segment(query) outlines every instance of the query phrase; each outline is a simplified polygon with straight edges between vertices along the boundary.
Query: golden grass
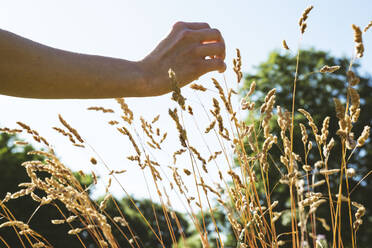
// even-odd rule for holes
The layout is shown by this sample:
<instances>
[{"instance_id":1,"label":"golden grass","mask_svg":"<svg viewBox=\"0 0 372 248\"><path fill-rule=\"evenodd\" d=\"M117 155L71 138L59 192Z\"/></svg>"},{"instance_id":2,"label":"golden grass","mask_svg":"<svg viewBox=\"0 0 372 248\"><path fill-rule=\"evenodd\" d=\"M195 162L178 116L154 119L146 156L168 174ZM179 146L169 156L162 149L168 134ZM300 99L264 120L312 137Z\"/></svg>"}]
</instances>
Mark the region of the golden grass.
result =
<instances>
[{"instance_id":1,"label":"golden grass","mask_svg":"<svg viewBox=\"0 0 372 248\"><path fill-rule=\"evenodd\" d=\"M344 247L341 231L341 202L348 202L352 246L356 247L356 234L363 222L365 208L362 204L351 201L348 179L355 175L355 170L348 167L348 155L352 155L357 148L364 145L370 134L370 127L366 126L359 138L353 138L352 129L360 114L360 97L354 86L360 81L352 71L352 62L363 55L362 31L354 25L356 53L349 66L347 105L334 98L336 115L339 122L338 137L329 137L329 127L330 117L325 117L321 127L317 126L309 112L294 105L298 74L296 69L293 88L293 104L291 113L276 105L276 89L269 90L262 105L257 107L251 98L255 91L256 82L252 82L248 93L242 100L239 108L235 110L231 99L236 90L222 87L218 80L211 79L218 93L211 99L212 107L208 112L202 103L200 108L192 110L188 100L183 97L177 83L176 74L170 69L169 74L173 88L172 100L178 105L169 111L169 116L174 122L179 135L178 139L179 147L169 151L173 164L168 166L170 170L169 176L162 170L165 166L157 162L153 153L163 151L164 141L171 138L157 126L160 115L155 116L152 121L148 121L132 112L123 99L115 99L122 110L120 121L112 120L108 123L120 134L128 138L135 152L128 160L136 162L141 170L149 172L169 228L161 231L170 233L175 247L179 246L169 219L176 220L166 188L176 191L177 196L184 199L186 212L199 235L202 247L211 247L204 216L210 214L217 238L213 241L215 246L224 248L224 241L214 216L214 204L219 204L231 225L239 247L278 247L288 243L293 247L309 247L311 242L318 248L317 234L319 225L333 234L332 247ZM2 132L15 133L26 132L48 150L31 152L44 157L44 161L30 161L22 163L31 181L20 185L21 190L9 194L0 202L2 222L0 228L14 228L24 248L27 243L35 247L53 247L47 241L27 224L16 220L6 205L8 201L29 195L40 205L50 204L57 208L56 201L62 202L69 212L64 214L60 209L61 217L51 220L51 224L71 226L68 234L77 237L85 247L79 235L86 230L94 239L98 247L119 247L111 229L130 228L124 216L108 216L105 210L107 202L111 199L110 188L112 180L119 184L126 195L131 198L116 176L127 170L113 170L100 159L92 157L90 161L93 166L104 166L108 173L105 197L99 205L90 199L87 193L71 172L55 155L48 141L26 124L17 122L22 129L1 128ZM185 115L191 115L201 135L214 135L220 146L218 151L212 151L208 144L204 143L209 154L205 154L187 137L189 128L183 121ZM90 146L59 114L59 119L64 128L53 127L57 132L67 137L73 145L86 149ZM278 202L270 200L278 184L288 185L290 209L278 209ZM341 143L342 154L340 168L328 168L328 160L336 141ZM277 233L276 223L288 210L291 214L291 233ZM298 125L301 130L304 153L304 158L293 151L294 128ZM286 171L278 182L269 182L269 167L274 165ZM159 242L164 247L160 231L150 225L146 218L132 200L133 204ZM242 79L240 50L237 50L237 58L233 61L238 83ZM314 7L310 6L303 13L299 22L301 34L305 33L307 16ZM211 123L201 131L195 118L198 114L207 116ZM329 204L330 223L317 216L317 210ZM238 120L238 116L248 110L256 119L250 124ZM271 161L270 151L273 146L279 147L282 153L279 161ZM131 230L131 237L121 233L132 247L142 247ZM338 175L339 184L338 192L331 192L330 175ZM324 65L317 73L331 73L339 69L338 65L332 66ZM179 156L189 160L190 167L181 169L176 165ZM306 117L307 124L295 123L294 116L296 110ZM280 129L280 137L273 134L271 123L275 115ZM208 179L211 170L217 170L219 176L213 181L219 186L211 186ZM196 94L203 94L207 90L203 85L191 84ZM95 106L87 109L107 113L117 114L114 110ZM134 124L135 119L140 120L144 137L140 138ZM309 153L319 154L320 160L313 164L308 163ZM320 185L327 185L327 194L316 191ZM230 146L236 160L236 168L232 164L229 150ZM193 177L193 185L186 185L185 177ZM41 197L34 193L35 189L43 191L47 196ZM315 138L315 144L309 140L309 131ZM48 173L49 177L39 178L40 172ZM300 52L297 56L297 68L300 62ZM195 195L188 189L192 187L196 189ZM93 169L94 184L98 183ZM199 211L202 217L201 221L196 217ZM187 239L182 231L181 240ZM263 187L263 194L259 191L258 186ZM342 195L344 186L348 194ZM1 238L2 243L8 246L5 239ZM289 49L284 40L283 47ZM19 146L25 142L18 141Z\"/></svg>"}]
</instances>

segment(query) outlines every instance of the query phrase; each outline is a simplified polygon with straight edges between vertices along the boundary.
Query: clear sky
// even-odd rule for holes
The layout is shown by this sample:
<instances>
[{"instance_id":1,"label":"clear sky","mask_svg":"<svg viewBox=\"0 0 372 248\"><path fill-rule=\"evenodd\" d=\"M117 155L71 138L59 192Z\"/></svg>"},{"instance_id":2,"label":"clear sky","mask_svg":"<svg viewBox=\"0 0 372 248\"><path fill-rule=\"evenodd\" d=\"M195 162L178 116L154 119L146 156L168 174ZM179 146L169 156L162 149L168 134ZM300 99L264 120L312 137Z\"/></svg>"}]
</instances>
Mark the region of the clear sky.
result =
<instances>
[{"instance_id":1,"label":"clear sky","mask_svg":"<svg viewBox=\"0 0 372 248\"><path fill-rule=\"evenodd\" d=\"M353 33L351 27L352 23L363 27L372 20L372 0L332 0L314 1L296 0L228 1L208 0L198 1L194 0L182 1L108 0L104 1L92 0L67 0L61 1L23 0L1 1L0 16L0 28L7 30L41 43L58 48L76 52L116 57L131 60L139 60L149 53L169 31L173 23L180 20L208 22L211 26L219 29L224 36L227 48L227 58L228 70L225 74L228 82L234 82L235 78L231 71L231 61L235 54L235 48L240 48L243 60L242 71L253 71L253 66L265 60L269 51L281 48L281 43L284 38L293 51L297 48L299 34L298 19L304 9L311 4L315 6L309 17L307 30L303 38L302 47L313 47L326 50L337 56L342 55L351 56L353 49ZM105 123L109 119L99 114L86 111L87 106L100 105L108 107L116 107L112 100L34 100L0 96L0 124L4 126L15 127L15 122L19 120L29 124L54 143L58 154L74 170L82 169L89 172L89 154L85 155L70 146L67 140L55 134L51 127L58 125L57 113L61 113L87 140L114 169L127 169L128 165L124 158L129 146L124 139ZM166 117L169 104L169 95L143 99L128 99L127 102L137 115L142 115L151 120L158 112ZM147 196L141 173L137 169L129 172L122 180L128 192L140 196ZM365 57L360 61L365 71L372 72L372 31L364 35L364 44L366 48ZM223 81L223 75L216 73L209 73L198 81L211 88L210 76ZM165 119L161 124L164 129L175 124ZM185 95L196 102L195 95L186 89ZM209 123L201 118L199 125L203 128ZM213 143L216 141L207 139L206 142Z\"/></svg>"}]
</instances>

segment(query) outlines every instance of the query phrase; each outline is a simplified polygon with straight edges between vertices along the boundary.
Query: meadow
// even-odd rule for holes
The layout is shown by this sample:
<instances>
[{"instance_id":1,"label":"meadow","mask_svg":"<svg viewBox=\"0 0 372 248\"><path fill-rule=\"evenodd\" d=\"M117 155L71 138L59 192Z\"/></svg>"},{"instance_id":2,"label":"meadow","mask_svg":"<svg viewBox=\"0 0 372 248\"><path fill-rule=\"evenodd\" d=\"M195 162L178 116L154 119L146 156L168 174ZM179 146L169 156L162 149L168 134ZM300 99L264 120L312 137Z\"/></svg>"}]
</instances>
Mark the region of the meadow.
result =
<instances>
[{"instance_id":1,"label":"meadow","mask_svg":"<svg viewBox=\"0 0 372 248\"><path fill-rule=\"evenodd\" d=\"M51 142L25 123L19 121L16 128L1 127L1 131L13 135L23 133L31 136L42 148L28 152L34 158L19 165L27 172L28 180L20 184L18 191L8 193L0 203L0 230L5 229L17 235L20 247L59 247L61 244L53 244L27 221L17 219L8 203L30 197L38 206L29 219L36 218L38 210L48 205L57 210L59 214L47 221L54 225L65 225L69 230L58 235L74 237L82 247L147 247L133 229L120 203L110 192L112 183L117 183L127 198L128 209L135 211L145 226L146 232L154 238L153 247L312 247L358 247L359 233L365 227L363 223L368 216L363 202L355 201L352 195L371 173L370 169L361 175L351 161L369 141L370 128L367 123L359 123L359 117L363 111L358 90L361 81L353 65L364 56L363 34L370 31L372 21L364 27L350 26L354 34L354 53L347 66L343 64L323 64L315 70L301 74L303 50L293 51L284 39L282 46L295 61L291 66L293 77L287 83L291 88L291 107L286 109L277 98L282 89L272 88L260 95L256 92L261 82L246 77L242 71L242 58L238 48L234 62L235 82L222 81L212 78L213 90L192 82L190 86L195 92L195 99L186 99L178 86L177 73L169 68L169 82L173 88L171 96L175 105L168 107L168 116L155 115L148 121L138 113L133 113L124 98L115 99L119 108L113 109L102 106L92 106L87 110L97 112L98 117L129 142L131 155L127 157L128 164L147 175L139 185L149 188L149 193L152 197L149 209L143 209L122 184L119 176L128 172L124 166L121 170L112 169L63 116L59 115L59 127L53 126L55 130L74 146L92 155L90 159L91 173L73 172L59 160ZM332 99L334 110L332 116L322 116L321 122L312 116L320 110L306 108L296 94L305 78L320 75L327 77L340 71L344 72L346 80L342 85L345 95ZM298 25L299 41L307 30L307 20L311 17L312 5L301 14ZM97 201L91 199L90 192L98 184L102 184L106 195ZM174 125L165 127L159 124L162 118L171 118ZM99 179L95 172L97 166L106 171L106 177ZM202 141L206 135L215 137L216 143L212 145ZM182 213L175 211L172 205L177 200L183 205ZM0 244L4 247L10 247L5 236L0 234ZM169 162L157 161L159 153L168 155ZM200 118L209 119L209 126L197 125ZM13 143L21 148L28 145L26 141L18 140ZM196 132L202 142L196 142L188 135ZM337 133L330 132L330 122L337 124ZM166 146L170 139L175 140L179 147ZM355 125L363 125L362 132L354 133ZM185 125L185 118L191 119L194 126ZM88 184L81 183L85 177L91 180ZM191 225L182 224L185 218ZM205 106L200 97L210 104ZM124 239L125 246L118 239ZM234 99L239 99L239 103L234 103ZM357 181L351 186L351 180Z\"/></svg>"}]
</instances>

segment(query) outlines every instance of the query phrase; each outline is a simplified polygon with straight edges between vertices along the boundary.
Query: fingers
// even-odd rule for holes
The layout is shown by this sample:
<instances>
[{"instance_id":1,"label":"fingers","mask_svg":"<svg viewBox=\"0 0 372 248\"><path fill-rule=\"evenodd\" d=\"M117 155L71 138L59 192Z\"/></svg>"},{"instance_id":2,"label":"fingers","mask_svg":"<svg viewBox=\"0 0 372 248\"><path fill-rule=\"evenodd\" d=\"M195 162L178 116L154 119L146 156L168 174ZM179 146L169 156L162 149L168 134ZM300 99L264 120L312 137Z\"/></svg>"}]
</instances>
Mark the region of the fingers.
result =
<instances>
[{"instance_id":1,"label":"fingers","mask_svg":"<svg viewBox=\"0 0 372 248\"><path fill-rule=\"evenodd\" d=\"M187 28L195 30L204 29L210 29L210 27L208 23L196 22L185 23L187 22L184 23Z\"/></svg>"},{"instance_id":2,"label":"fingers","mask_svg":"<svg viewBox=\"0 0 372 248\"><path fill-rule=\"evenodd\" d=\"M223 41L222 35L218 29L199 29L201 30L196 30L192 32L197 39L202 43L207 43L215 41Z\"/></svg>"},{"instance_id":3,"label":"fingers","mask_svg":"<svg viewBox=\"0 0 372 248\"><path fill-rule=\"evenodd\" d=\"M199 40L202 44L202 42L219 41L223 41L222 35L218 29L211 28L208 23L194 22L190 23L184 22L178 22L174 24L173 28L173 32L179 34L181 38L186 39Z\"/></svg>"},{"instance_id":4,"label":"fingers","mask_svg":"<svg viewBox=\"0 0 372 248\"><path fill-rule=\"evenodd\" d=\"M173 26L173 31L178 32L189 29L192 30L209 29L210 29L210 27L208 23L198 22L176 22Z\"/></svg>"},{"instance_id":5,"label":"fingers","mask_svg":"<svg viewBox=\"0 0 372 248\"><path fill-rule=\"evenodd\" d=\"M201 73L204 74L208 72L214 71L218 71L221 73L225 71L226 69L226 65L222 59L218 58L215 58L211 59L207 59L202 61L202 67L201 65L202 71Z\"/></svg>"},{"instance_id":6,"label":"fingers","mask_svg":"<svg viewBox=\"0 0 372 248\"><path fill-rule=\"evenodd\" d=\"M218 29L210 29L212 28L194 30L186 28L184 29L179 31L180 38L186 41L196 41L203 44L219 41L223 41L222 35Z\"/></svg>"},{"instance_id":7,"label":"fingers","mask_svg":"<svg viewBox=\"0 0 372 248\"><path fill-rule=\"evenodd\" d=\"M225 55L225 43L223 38L219 30L210 27L209 24L201 22L178 22L174 24L172 32L173 36L177 41L177 47L183 48L181 49L186 51L185 47L190 47L193 52L189 54L195 59L199 60L201 63L197 62L198 66L195 72L201 75L211 71L215 71L224 72L226 69L226 64L224 63ZM205 59L209 57L210 59Z\"/></svg>"},{"instance_id":8,"label":"fingers","mask_svg":"<svg viewBox=\"0 0 372 248\"><path fill-rule=\"evenodd\" d=\"M204 58L208 56L212 58L216 56L217 57L224 60L225 58L225 46L224 42L216 42L212 43L209 43L200 45L197 47L195 49L196 54L201 57Z\"/></svg>"}]
</instances>

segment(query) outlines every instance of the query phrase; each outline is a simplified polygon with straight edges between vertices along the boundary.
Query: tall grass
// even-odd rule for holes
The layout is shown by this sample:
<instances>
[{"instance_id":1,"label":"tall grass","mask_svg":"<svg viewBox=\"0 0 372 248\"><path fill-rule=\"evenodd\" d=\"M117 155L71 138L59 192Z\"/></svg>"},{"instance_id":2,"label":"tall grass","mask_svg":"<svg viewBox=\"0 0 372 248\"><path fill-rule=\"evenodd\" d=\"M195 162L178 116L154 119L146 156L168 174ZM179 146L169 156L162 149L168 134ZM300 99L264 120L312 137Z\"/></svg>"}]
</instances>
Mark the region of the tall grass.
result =
<instances>
[{"instance_id":1,"label":"tall grass","mask_svg":"<svg viewBox=\"0 0 372 248\"><path fill-rule=\"evenodd\" d=\"M328 127L331 117L324 117L323 124L315 123L310 113L317 110L311 109L306 110L295 105L296 86L302 82L298 80L298 69L301 64L301 55L298 49L295 76L293 80L293 105L290 111L284 109L276 101L276 88L267 93L261 106L257 106L252 97L255 91L255 82L251 82L249 91L236 109L232 101L239 89L239 82L242 78L240 51L233 62L238 84L228 84L212 79L215 89L208 89L201 85L192 83L191 87L195 92L195 99L189 100L184 98L177 83L177 72L169 71L170 79L173 89L172 98L175 102L175 107L169 109L169 116L174 122L179 137L167 135L166 127L157 127L158 120L167 116L156 116L151 120L146 120L137 113L133 113L123 99L116 99L122 111L94 106L88 110L119 116L108 121L114 130L128 139L133 148L133 154L127 158L137 164L139 169L151 175L151 180L144 181L144 185L152 186L163 211L163 216L168 224L168 230L160 230L149 223L146 217L132 200L133 205L147 224L148 228L164 248L162 233L169 232L172 238L174 247L187 247L184 229L175 230L170 223L178 218L172 209L168 191L172 191L184 205L184 209L199 236L202 247L224 247L225 235L215 219L216 204L222 209L230 224L238 247L279 247L285 245L294 247L326 247L327 243L334 247L345 247L341 233L341 218L349 218L351 247L357 247L358 230L362 224L365 207L360 203L352 202L348 178L355 176L355 170L348 167L348 161L368 139L370 127L366 125L363 132L356 140L352 134L352 127L357 121L361 110L358 92L354 86L359 82L353 71L353 62L363 55L362 31L353 24L356 50L347 73L348 78L346 104L342 104L340 100L334 99L339 128L336 137L329 137ZM20 240L23 247L51 247L57 244L51 244L28 224L16 220L5 204L12 199L29 196L41 206L48 204L57 207L61 215L50 222L57 225L70 225L70 231L66 235L73 235L81 241L81 246L86 247L80 236L84 232L92 237L98 247L120 247L111 231L116 228L125 238L131 247L142 247L122 214L110 217L105 210L107 202L112 200L120 213L120 208L110 193L111 182L116 181L128 198L133 199L117 177L126 170L113 170L97 155L91 159L91 163L106 168L108 176L105 198L98 204L90 199L87 190L83 188L70 170L57 158L50 143L36 131L24 123L18 122L20 129L1 128L3 132L14 133L26 132L45 147L45 151L32 151L45 159L41 161L28 161L22 164L30 178L29 182L22 183L18 192L8 194L1 202L1 228L13 228ZM54 129L69 140L72 145L88 150L93 149L68 122L59 116L61 127ZM285 184L290 201L288 209L278 209L279 202L271 200L279 184ZM329 168L328 161L336 141L341 144L342 154L338 168ZM279 234L275 224L286 213L290 213L290 232ZM304 158L295 152L293 145L295 129L301 129ZM307 19L312 7L304 11L299 23L300 36L305 32ZM204 142L202 150L187 134L196 129ZM167 166L156 160L157 152L167 154L173 163ZM312 73L331 73L339 69L340 65L325 65L320 70ZM209 237L205 220L206 215L211 216L211 223L215 231L213 238ZM282 152L280 161L273 161L270 151L276 145ZM331 233L332 240L325 241L321 239L319 225ZM206 135L214 137L220 149L216 150L203 139ZM168 139L176 139L180 147L163 150ZM323 207L331 217L330 224L316 214ZM199 100L204 95L212 95L210 109ZM295 112L303 114L309 123L296 123ZM198 116L209 119L210 124L203 128L199 126ZM318 154L320 160L313 164L308 163L309 154ZM269 173L278 173L282 174L280 181L270 181ZM348 206L348 216L341 216L341 206L344 201ZM280 135L276 136L272 131L273 123L280 128ZM248 113L251 118L248 123L238 118ZM194 126L186 126L184 118L192 118ZM326 185L327 193L318 192L319 185ZM331 183L339 184L337 192L331 191ZM63 203L68 212L60 210L56 202ZM175 238L175 231L181 231L181 242ZM188 163L186 167L177 163L181 158ZM1 237L0 242L7 246L6 237ZM35 193L36 188L44 193L41 197ZM197 108L192 107L191 101L197 102ZM309 136L314 136L316 143L311 142ZM219 177L210 177L214 170ZM123 227L130 232L129 236L123 232ZM140 131L135 122L142 123ZM93 170L94 184L98 184ZM287 43L283 41L284 48L289 49ZM185 180L189 176L193 180Z\"/></svg>"}]
</instances>

